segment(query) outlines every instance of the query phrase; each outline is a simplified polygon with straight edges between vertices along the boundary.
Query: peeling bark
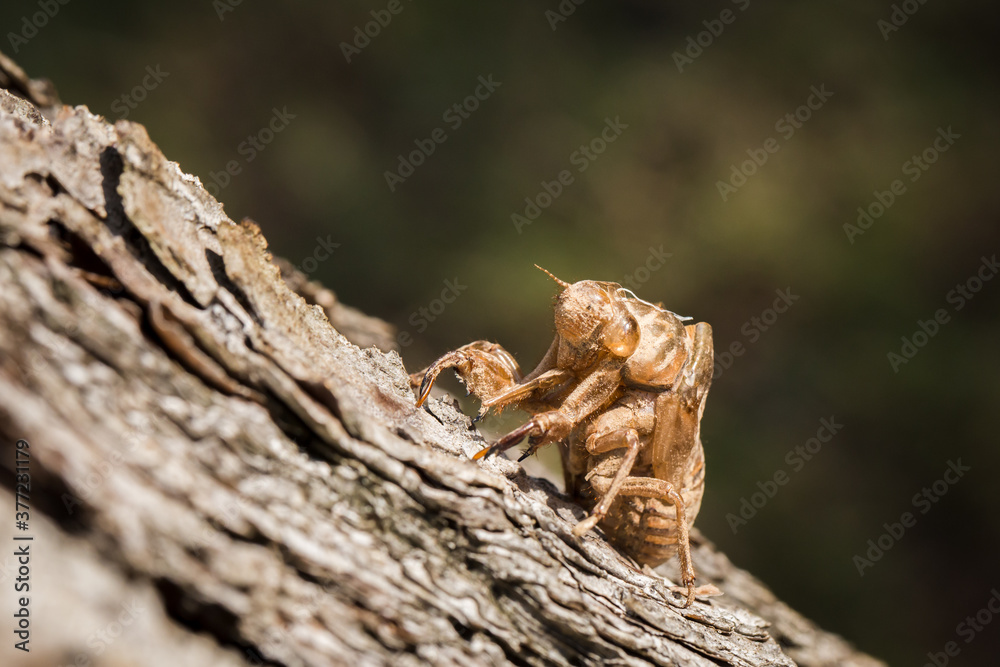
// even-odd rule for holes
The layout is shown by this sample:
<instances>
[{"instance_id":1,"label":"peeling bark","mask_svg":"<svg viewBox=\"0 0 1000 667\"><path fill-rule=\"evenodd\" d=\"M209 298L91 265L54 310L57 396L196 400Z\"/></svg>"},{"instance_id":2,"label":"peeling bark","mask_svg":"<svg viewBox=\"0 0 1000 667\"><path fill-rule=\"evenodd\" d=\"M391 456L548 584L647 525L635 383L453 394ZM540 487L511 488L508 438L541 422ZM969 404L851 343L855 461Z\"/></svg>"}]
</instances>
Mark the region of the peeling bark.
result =
<instances>
[{"instance_id":1,"label":"peeling bark","mask_svg":"<svg viewBox=\"0 0 1000 667\"><path fill-rule=\"evenodd\" d=\"M234 223L197 180L164 157L141 125L125 121L110 124L84 107L61 107L50 86L29 80L6 57L0 62L0 173L0 454L4 507L13 507L15 441L30 442L33 568L31 654L0 648L3 664L183 664L187 665L492 664L881 665L793 612L696 533L695 567L727 595L684 607L662 574L640 570L593 531L581 540L570 532L584 512L510 460L469 461L485 441L452 399L432 399L428 411L417 410L388 325L339 303L334 294L268 254L266 241L252 221ZM121 631L107 642L92 639L117 622ZM10 545L11 521L3 520L0 540ZM4 593L0 605L7 620L12 595ZM133 599L134 621L120 621Z\"/></svg>"}]
</instances>

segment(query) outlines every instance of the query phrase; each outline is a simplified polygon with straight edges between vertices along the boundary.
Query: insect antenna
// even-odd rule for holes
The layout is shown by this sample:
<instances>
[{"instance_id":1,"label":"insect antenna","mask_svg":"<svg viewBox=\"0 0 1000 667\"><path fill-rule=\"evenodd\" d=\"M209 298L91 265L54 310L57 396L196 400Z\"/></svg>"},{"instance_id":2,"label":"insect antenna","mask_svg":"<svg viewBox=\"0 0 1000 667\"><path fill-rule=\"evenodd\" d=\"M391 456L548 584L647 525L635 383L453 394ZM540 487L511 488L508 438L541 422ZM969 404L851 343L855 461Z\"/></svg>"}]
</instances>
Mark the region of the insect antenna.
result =
<instances>
[{"instance_id":1,"label":"insect antenna","mask_svg":"<svg viewBox=\"0 0 1000 667\"><path fill-rule=\"evenodd\" d=\"M554 275L552 273L536 264L534 266L546 274L564 289L570 287L570 284L566 282L561 280Z\"/></svg>"}]
</instances>

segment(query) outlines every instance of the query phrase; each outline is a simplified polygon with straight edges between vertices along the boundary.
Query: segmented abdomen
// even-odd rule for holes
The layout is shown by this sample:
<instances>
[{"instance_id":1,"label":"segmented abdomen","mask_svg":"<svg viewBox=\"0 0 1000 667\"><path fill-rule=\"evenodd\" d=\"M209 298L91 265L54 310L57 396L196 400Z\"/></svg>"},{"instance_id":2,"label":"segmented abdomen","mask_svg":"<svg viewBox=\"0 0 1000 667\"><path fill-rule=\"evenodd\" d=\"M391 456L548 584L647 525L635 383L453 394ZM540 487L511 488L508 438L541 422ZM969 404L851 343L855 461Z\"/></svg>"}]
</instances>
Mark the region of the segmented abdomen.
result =
<instances>
[{"instance_id":1,"label":"segmented abdomen","mask_svg":"<svg viewBox=\"0 0 1000 667\"><path fill-rule=\"evenodd\" d=\"M672 503L664 499L620 495L614 502L605 518L599 524L612 544L635 559L639 563L654 567L666 561L676 553L678 540L676 510ZM684 503L688 528L692 526L699 511L704 489L704 452L699 442L690 468L685 476L681 493Z\"/></svg>"}]
</instances>

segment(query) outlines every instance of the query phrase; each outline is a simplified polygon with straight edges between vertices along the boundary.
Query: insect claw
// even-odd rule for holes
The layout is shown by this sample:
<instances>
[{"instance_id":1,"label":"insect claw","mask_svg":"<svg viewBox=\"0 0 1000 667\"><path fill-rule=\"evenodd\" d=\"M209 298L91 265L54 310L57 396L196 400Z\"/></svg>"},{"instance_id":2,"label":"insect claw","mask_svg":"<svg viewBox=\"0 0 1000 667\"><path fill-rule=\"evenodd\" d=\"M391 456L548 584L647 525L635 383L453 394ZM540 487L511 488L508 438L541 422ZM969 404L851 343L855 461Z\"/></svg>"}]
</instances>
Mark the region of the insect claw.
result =
<instances>
[{"instance_id":1,"label":"insect claw","mask_svg":"<svg viewBox=\"0 0 1000 667\"><path fill-rule=\"evenodd\" d=\"M478 460L482 459L487 456L495 448L491 445L481 450L472 456L472 460Z\"/></svg>"},{"instance_id":2,"label":"insect claw","mask_svg":"<svg viewBox=\"0 0 1000 667\"><path fill-rule=\"evenodd\" d=\"M423 405L429 394L434 382L434 378L431 373L427 373L422 380L416 404L418 408Z\"/></svg>"},{"instance_id":3,"label":"insect claw","mask_svg":"<svg viewBox=\"0 0 1000 667\"><path fill-rule=\"evenodd\" d=\"M500 453L509 449L522 440L535 426L532 420L509 433L485 449L472 456L474 460L479 460L491 453Z\"/></svg>"},{"instance_id":4,"label":"insect claw","mask_svg":"<svg viewBox=\"0 0 1000 667\"><path fill-rule=\"evenodd\" d=\"M685 598L682 608L688 608L695 600L698 595L708 596L717 595L721 595L721 591L713 586L696 587L693 581L687 583L683 586L674 586L670 587L671 591Z\"/></svg>"},{"instance_id":5,"label":"insect claw","mask_svg":"<svg viewBox=\"0 0 1000 667\"><path fill-rule=\"evenodd\" d=\"M529 441L529 446L524 452L518 460L519 463L524 460L530 456L536 453L540 445L534 440L533 436Z\"/></svg>"}]
</instances>

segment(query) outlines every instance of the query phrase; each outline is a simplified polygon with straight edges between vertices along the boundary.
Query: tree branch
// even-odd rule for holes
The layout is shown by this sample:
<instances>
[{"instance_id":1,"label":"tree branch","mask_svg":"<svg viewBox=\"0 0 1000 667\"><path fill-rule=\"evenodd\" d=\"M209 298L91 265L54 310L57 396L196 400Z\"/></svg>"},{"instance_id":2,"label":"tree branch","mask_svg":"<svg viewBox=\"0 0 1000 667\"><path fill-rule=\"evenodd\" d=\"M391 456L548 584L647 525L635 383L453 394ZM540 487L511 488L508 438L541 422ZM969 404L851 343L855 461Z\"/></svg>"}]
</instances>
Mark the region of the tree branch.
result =
<instances>
[{"instance_id":1,"label":"tree branch","mask_svg":"<svg viewBox=\"0 0 1000 667\"><path fill-rule=\"evenodd\" d=\"M112 126L82 107L59 107L53 90L25 78L8 59L0 60L0 162L0 453L6 473L0 491L13 505L15 440L30 442L32 548L35 560L31 654L12 654L18 663L157 664L593 664L776 665L881 664L804 620L697 535L697 571L728 594L684 609L661 575L641 571L593 532L581 540L571 534L584 512L510 460L469 461L485 442L452 400L432 399L428 411L417 409L388 325L340 304L330 292L269 255L264 237L252 222L233 223L200 183L164 157L141 125L121 120Z\"/></svg>"}]
</instances>

